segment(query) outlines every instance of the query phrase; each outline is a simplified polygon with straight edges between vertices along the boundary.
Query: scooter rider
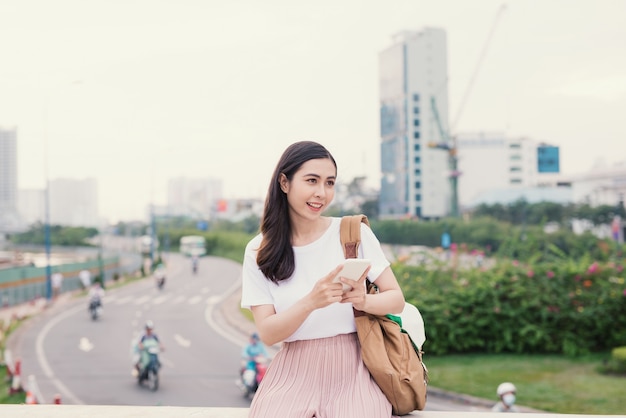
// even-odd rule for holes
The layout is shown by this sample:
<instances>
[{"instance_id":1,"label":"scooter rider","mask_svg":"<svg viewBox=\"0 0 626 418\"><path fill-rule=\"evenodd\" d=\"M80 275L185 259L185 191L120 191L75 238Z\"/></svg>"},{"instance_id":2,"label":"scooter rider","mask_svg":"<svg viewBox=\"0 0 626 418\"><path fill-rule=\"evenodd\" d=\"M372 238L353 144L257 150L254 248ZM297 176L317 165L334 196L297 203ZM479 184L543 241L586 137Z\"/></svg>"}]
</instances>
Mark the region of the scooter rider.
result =
<instances>
[{"instance_id":1,"label":"scooter rider","mask_svg":"<svg viewBox=\"0 0 626 418\"><path fill-rule=\"evenodd\" d=\"M162 288L165 282L166 276L166 269L164 265L162 264L158 264L153 274L153 278L154 277L158 287Z\"/></svg>"},{"instance_id":2,"label":"scooter rider","mask_svg":"<svg viewBox=\"0 0 626 418\"><path fill-rule=\"evenodd\" d=\"M504 382L499 385L497 389L497 394L500 400L492 407L492 411L497 412L519 412L518 408L515 406L516 394L516 388L514 384L509 382Z\"/></svg>"},{"instance_id":3,"label":"scooter rider","mask_svg":"<svg viewBox=\"0 0 626 418\"><path fill-rule=\"evenodd\" d=\"M157 335L153 332L154 328L154 323L150 320L148 320L145 325L145 333L141 337L137 345L138 352L139 354L143 351L145 342L150 339L156 341L159 345L160 351L164 351L164 347L160 341ZM138 372L142 371L141 370L141 356L139 356L135 365Z\"/></svg>"},{"instance_id":4,"label":"scooter rider","mask_svg":"<svg viewBox=\"0 0 626 418\"><path fill-rule=\"evenodd\" d=\"M198 255L194 254L193 256L192 254L192 270L194 274L197 273L198 265Z\"/></svg>"},{"instance_id":5,"label":"scooter rider","mask_svg":"<svg viewBox=\"0 0 626 418\"><path fill-rule=\"evenodd\" d=\"M244 347L242 351L242 360L244 363L242 370L249 369L256 369L256 358L259 356L263 356L264 358L268 358L267 350L264 345L260 340L259 336L255 331L250 337L249 344Z\"/></svg>"},{"instance_id":6,"label":"scooter rider","mask_svg":"<svg viewBox=\"0 0 626 418\"><path fill-rule=\"evenodd\" d=\"M105 294L105 292L101 285L99 281L96 281L90 289L88 294L89 300L89 308L91 309L92 304L94 304L96 308L102 306L102 300Z\"/></svg>"}]
</instances>

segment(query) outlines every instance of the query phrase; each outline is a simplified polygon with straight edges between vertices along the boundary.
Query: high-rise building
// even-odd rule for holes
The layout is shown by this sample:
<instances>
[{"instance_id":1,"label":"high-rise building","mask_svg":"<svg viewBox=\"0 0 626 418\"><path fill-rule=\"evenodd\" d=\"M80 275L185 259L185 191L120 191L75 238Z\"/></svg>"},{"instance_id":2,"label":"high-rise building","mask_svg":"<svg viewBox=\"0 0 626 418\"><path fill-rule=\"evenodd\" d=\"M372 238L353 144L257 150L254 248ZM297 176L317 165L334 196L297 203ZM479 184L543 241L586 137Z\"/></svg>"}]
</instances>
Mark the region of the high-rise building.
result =
<instances>
[{"instance_id":1,"label":"high-rise building","mask_svg":"<svg viewBox=\"0 0 626 418\"><path fill-rule=\"evenodd\" d=\"M426 28L420 31L405 31L395 36L393 45L379 53L379 71L381 154L381 166L380 217L388 218L417 217L427 219L435 219L448 215L451 210L451 189L449 179L448 153L428 146L431 142L440 143L447 140L448 124L447 40L445 30L437 28Z\"/></svg>"},{"instance_id":2,"label":"high-rise building","mask_svg":"<svg viewBox=\"0 0 626 418\"><path fill-rule=\"evenodd\" d=\"M0 127L0 233L5 232L14 232L20 229L21 223L17 211L17 128L4 128Z\"/></svg>"}]
</instances>

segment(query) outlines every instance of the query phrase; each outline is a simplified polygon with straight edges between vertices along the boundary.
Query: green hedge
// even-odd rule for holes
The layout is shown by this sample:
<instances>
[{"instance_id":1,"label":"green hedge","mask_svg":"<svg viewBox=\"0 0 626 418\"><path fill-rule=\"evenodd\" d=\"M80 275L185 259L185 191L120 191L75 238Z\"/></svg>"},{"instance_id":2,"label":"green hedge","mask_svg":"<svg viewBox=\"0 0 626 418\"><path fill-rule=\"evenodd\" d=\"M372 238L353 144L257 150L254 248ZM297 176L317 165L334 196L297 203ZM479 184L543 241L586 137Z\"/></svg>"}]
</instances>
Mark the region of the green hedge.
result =
<instances>
[{"instance_id":1,"label":"green hedge","mask_svg":"<svg viewBox=\"0 0 626 418\"><path fill-rule=\"evenodd\" d=\"M501 261L492 269L476 268L455 271L442 265L432 264L420 267L394 264L393 269L404 291L406 299L418 307L424 319L427 337L424 350L436 354L477 352L492 353L560 353L575 355L605 350L626 344L626 288L622 264L593 262L588 256L577 260L567 260L551 263L524 264L513 261Z\"/></svg>"}]
</instances>

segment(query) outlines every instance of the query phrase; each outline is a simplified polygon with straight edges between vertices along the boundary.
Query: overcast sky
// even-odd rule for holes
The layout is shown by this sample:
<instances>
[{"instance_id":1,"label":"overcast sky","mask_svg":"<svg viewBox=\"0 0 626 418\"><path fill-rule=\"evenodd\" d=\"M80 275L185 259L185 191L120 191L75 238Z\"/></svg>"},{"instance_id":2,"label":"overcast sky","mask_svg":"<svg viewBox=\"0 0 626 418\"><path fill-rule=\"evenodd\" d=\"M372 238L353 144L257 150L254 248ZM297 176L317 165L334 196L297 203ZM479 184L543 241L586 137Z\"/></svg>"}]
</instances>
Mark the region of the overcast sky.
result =
<instances>
[{"instance_id":1,"label":"overcast sky","mask_svg":"<svg viewBox=\"0 0 626 418\"><path fill-rule=\"evenodd\" d=\"M428 26L445 28L448 38L450 121L459 117L455 132L501 132L561 146L561 169L566 174L588 171L599 158L610 164L626 158L626 0L507 0L464 109L458 110L502 1L490 0L320 0L307 2L294 0L168 0L0 0L0 126L18 128L18 187L43 188L47 172L49 178L98 178L101 215L112 221L144 217L147 203L165 204L166 179L179 176L223 178L225 197L263 197L273 168L284 148L295 140L316 140L327 146L338 160L340 181L366 174L369 184L379 186L378 53L392 44L392 35L403 30L418 30Z\"/></svg>"}]
</instances>

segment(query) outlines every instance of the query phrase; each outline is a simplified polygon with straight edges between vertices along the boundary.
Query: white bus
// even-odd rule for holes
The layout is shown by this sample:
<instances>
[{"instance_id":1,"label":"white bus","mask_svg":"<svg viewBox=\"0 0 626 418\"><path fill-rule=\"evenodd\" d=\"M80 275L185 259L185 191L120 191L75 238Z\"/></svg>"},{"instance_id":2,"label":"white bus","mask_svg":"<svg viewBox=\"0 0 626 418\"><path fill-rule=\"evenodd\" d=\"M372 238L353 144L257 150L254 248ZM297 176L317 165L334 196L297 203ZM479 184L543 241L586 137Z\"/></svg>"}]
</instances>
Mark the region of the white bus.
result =
<instances>
[{"instance_id":1,"label":"white bus","mask_svg":"<svg viewBox=\"0 0 626 418\"><path fill-rule=\"evenodd\" d=\"M180 242L180 253L189 256L202 256L206 254L206 239L202 236L197 236L185 236L181 237Z\"/></svg>"}]
</instances>

